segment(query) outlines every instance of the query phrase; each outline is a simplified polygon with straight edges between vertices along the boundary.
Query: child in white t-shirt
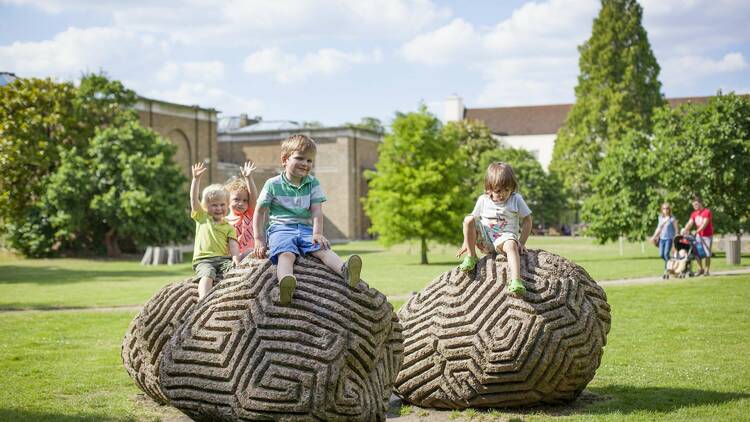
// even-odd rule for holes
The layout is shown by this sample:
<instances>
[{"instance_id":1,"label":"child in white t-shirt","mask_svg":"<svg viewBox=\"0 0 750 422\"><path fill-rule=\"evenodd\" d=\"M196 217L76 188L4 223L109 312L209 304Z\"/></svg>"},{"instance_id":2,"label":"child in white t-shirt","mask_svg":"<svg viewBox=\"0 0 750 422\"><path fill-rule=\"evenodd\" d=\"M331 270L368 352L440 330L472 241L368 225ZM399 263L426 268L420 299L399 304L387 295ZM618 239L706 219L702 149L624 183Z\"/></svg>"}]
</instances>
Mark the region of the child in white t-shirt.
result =
<instances>
[{"instance_id":1,"label":"child in white t-shirt","mask_svg":"<svg viewBox=\"0 0 750 422\"><path fill-rule=\"evenodd\" d=\"M464 242L457 254L458 258L468 251L468 254L459 266L462 271L470 271L474 269L478 261L475 248L479 248L485 254L500 252L506 255L512 276L506 288L510 293L521 295L527 292L520 277L520 254L525 252L525 244L532 227L531 211L518 191L518 183L512 168L508 163L495 162L488 167L485 179L485 193L479 197L472 213L465 218L463 224Z\"/></svg>"}]
</instances>

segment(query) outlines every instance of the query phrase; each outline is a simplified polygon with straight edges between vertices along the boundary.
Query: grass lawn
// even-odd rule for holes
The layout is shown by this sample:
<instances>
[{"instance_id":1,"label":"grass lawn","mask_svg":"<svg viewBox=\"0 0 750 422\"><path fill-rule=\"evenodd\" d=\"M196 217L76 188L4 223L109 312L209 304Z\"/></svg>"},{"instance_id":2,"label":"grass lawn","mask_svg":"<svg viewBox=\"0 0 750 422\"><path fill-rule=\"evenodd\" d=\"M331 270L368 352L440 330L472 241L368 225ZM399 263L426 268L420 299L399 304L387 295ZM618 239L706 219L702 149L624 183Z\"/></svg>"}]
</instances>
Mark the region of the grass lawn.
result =
<instances>
[{"instance_id":1,"label":"grass lawn","mask_svg":"<svg viewBox=\"0 0 750 422\"><path fill-rule=\"evenodd\" d=\"M0 310L32 309L24 312L0 312L0 421L157 420L178 414L174 409L156 406L142 396L124 371L119 354L121 340L135 310L53 309L129 306L142 304L165 284L191 276L190 263L171 266L145 267L134 261L95 259L65 259L27 260L0 253ZM703 278L648 285L606 287L614 319L604 360L584 399L566 407L532 409L521 413L472 411L457 412L451 416L461 419L489 420L495 418L602 420L703 419L750 420L750 366L746 357L750 348L750 275ZM435 277L457 264L454 246L432 245L428 265L419 265L419 246L406 244L386 249L371 241L336 245L334 249L342 256L358 252L364 259L363 279L389 296L403 296L421 289ZM528 247L545 249L573 259L598 280L660 275L662 262L649 244L642 254L640 244L625 244L623 257L617 244L597 245L587 238L533 237ZM714 259L713 271L727 268L722 254ZM741 266L750 266L750 256L744 255ZM402 297L392 301L396 309L403 304Z\"/></svg>"},{"instance_id":2,"label":"grass lawn","mask_svg":"<svg viewBox=\"0 0 750 422\"><path fill-rule=\"evenodd\" d=\"M603 362L588 390L590 399L578 401L571 406L533 409L519 413L502 411L485 412L477 411L456 412L455 419L491 420L496 417L535 420L563 419L568 420L747 420L750 413L750 364L746 358L750 349L750 275L691 279L649 285L611 286L606 289L612 309L613 324ZM0 390L3 394L0 410L0 421L150 420L175 414L173 410L154 406L137 399L139 391L124 372L119 355L120 342L134 311L71 311L0 312Z\"/></svg>"}]
</instances>

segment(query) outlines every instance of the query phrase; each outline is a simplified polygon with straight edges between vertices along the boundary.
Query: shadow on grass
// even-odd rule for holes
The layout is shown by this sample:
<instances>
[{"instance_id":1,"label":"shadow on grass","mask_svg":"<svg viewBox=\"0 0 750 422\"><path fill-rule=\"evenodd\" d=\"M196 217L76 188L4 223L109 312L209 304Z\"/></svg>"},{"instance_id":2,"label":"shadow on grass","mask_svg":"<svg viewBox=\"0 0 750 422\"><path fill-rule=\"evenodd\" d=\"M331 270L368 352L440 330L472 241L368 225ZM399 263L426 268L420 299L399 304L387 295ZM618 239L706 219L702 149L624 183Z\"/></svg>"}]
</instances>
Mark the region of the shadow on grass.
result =
<instances>
[{"instance_id":1,"label":"shadow on grass","mask_svg":"<svg viewBox=\"0 0 750 422\"><path fill-rule=\"evenodd\" d=\"M139 419L131 417L114 417L111 415L102 414L84 413L73 415L68 415L40 412L42 411L35 411L11 409L0 409L0 421L23 421L64 422L103 421L134 422Z\"/></svg>"},{"instance_id":2,"label":"shadow on grass","mask_svg":"<svg viewBox=\"0 0 750 422\"><path fill-rule=\"evenodd\" d=\"M119 280L105 280L111 282L125 282L140 278L168 277L185 278L190 275L183 270L153 271L148 269L131 271L117 270L109 271L105 269L89 270L77 270L54 267L32 267L8 265L2 265L0 269L0 284L31 283L42 285L72 283L96 281L101 282L100 278L115 278Z\"/></svg>"},{"instance_id":3,"label":"shadow on grass","mask_svg":"<svg viewBox=\"0 0 750 422\"><path fill-rule=\"evenodd\" d=\"M668 413L687 407L718 405L737 400L750 398L750 394L742 392L721 392L697 389L664 387L639 387L623 385L614 385L605 387L594 387L587 390L605 400L599 400L586 407L574 410L573 413L601 415L614 412L628 414L642 411Z\"/></svg>"}]
</instances>

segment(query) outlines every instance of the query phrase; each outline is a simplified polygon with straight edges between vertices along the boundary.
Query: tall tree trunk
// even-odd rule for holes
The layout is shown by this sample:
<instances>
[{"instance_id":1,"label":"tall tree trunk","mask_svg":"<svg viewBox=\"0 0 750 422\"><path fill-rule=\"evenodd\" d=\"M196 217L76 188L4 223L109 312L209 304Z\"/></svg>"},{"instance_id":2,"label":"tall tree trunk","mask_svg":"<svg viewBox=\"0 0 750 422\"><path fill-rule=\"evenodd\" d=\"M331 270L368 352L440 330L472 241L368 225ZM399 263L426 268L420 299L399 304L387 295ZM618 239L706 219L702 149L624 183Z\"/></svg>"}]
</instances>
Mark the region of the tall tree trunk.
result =
<instances>
[{"instance_id":1,"label":"tall tree trunk","mask_svg":"<svg viewBox=\"0 0 750 422\"><path fill-rule=\"evenodd\" d=\"M116 228L112 228L105 233L105 244L107 252L107 256L113 258L119 258L122 254L117 241Z\"/></svg>"},{"instance_id":2,"label":"tall tree trunk","mask_svg":"<svg viewBox=\"0 0 750 422\"><path fill-rule=\"evenodd\" d=\"M427 241L425 237L421 237L421 264L424 265L428 264L427 255Z\"/></svg>"}]
</instances>

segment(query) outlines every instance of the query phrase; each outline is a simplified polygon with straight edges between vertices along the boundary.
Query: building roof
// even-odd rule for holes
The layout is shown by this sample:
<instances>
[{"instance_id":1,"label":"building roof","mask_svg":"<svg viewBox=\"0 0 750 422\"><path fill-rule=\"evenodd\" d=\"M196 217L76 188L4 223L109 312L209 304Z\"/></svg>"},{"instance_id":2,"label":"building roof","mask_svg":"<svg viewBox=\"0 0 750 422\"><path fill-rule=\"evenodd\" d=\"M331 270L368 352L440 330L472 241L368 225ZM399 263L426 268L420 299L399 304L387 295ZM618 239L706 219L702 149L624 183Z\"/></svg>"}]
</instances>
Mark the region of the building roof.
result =
<instances>
[{"instance_id":1,"label":"building roof","mask_svg":"<svg viewBox=\"0 0 750 422\"><path fill-rule=\"evenodd\" d=\"M8 72L0 72L0 86L4 86L12 82L17 79L16 75L12 73Z\"/></svg>"},{"instance_id":2,"label":"building roof","mask_svg":"<svg viewBox=\"0 0 750 422\"><path fill-rule=\"evenodd\" d=\"M551 134L556 134L564 124L568 113L572 107L572 103L551 105L504 107L486 108L465 108L464 119L479 120L485 123L493 134L504 136L540 135ZM667 100L672 107L687 103L706 103L712 97L705 96L701 97L687 97L671 98Z\"/></svg>"},{"instance_id":3,"label":"building roof","mask_svg":"<svg viewBox=\"0 0 750 422\"><path fill-rule=\"evenodd\" d=\"M274 131L290 131L303 129L303 125L299 124L298 122L286 120L270 120L268 121L262 120L249 125L231 130L231 132L236 133L261 132Z\"/></svg>"}]
</instances>

